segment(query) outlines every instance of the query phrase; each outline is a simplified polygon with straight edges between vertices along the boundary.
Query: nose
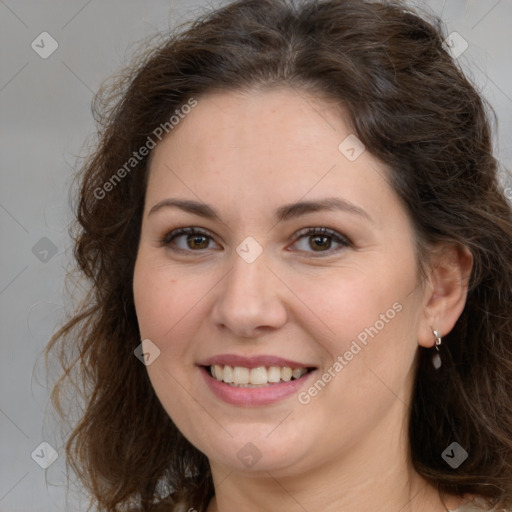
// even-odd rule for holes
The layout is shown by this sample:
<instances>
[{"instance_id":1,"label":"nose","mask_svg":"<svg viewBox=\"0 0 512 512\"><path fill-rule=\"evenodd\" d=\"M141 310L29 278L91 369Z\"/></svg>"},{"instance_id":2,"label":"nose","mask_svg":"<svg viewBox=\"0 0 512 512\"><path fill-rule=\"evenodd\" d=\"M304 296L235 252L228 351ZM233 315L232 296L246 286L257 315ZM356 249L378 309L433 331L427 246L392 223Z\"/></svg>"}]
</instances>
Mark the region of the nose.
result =
<instances>
[{"instance_id":1,"label":"nose","mask_svg":"<svg viewBox=\"0 0 512 512\"><path fill-rule=\"evenodd\" d=\"M266 259L260 256L255 262L248 263L235 254L233 267L219 284L218 293L212 312L212 318L214 322L220 329L229 330L232 335L241 338L253 338L281 327L287 322L287 313L282 294L285 287L275 274L267 265Z\"/></svg>"}]
</instances>

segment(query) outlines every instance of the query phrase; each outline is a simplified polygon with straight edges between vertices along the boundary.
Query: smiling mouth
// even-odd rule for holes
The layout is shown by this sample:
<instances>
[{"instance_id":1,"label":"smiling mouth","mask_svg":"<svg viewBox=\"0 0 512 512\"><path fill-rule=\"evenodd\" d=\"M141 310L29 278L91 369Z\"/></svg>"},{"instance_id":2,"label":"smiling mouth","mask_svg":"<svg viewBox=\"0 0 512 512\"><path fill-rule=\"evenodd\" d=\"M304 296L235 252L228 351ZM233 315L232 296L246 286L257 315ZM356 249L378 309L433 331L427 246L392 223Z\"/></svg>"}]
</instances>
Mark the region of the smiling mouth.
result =
<instances>
[{"instance_id":1,"label":"smiling mouth","mask_svg":"<svg viewBox=\"0 0 512 512\"><path fill-rule=\"evenodd\" d=\"M218 381L229 385L233 387L258 388L277 384L299 379L308 373L316 368L308 368L304 367L300 368L283 367L275 366L250 368L238 366L220 365L212 365L205 367L210 376Z\"/></svg>"}]
</instances>

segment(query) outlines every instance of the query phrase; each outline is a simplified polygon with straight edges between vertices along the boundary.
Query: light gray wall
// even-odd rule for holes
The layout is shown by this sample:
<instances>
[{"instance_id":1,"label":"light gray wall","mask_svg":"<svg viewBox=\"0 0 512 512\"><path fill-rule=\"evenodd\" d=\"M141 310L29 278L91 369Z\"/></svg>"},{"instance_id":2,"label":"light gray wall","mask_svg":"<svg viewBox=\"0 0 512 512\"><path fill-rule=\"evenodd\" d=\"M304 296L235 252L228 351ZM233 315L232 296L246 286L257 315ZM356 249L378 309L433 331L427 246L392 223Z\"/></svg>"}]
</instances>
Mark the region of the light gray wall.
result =
<instances>
[{"instance_id":1,"label":"light gray wall","mask_svg":"<svg viewBox=\"0 0 512 512\"><path fill-rule=\"evenodd\" d=\"M64 486L64 457L57 430L43 426L48 397L40 355L62 313L64 276L70 257L68 189L76 156L84 153L83 143L94 130L90 109L91 99L101 82L125 63L133 44L148 35L194 16L200 7L213 3L201 1L74 0L70 1L0 0L0 153L1 157L0 180L0 323L1 329L0 358L0 512L28 512L73 511L85 508L75 503L66 508ZM512 0L417 0L417 4L426 6L443 17L450 32L456 31L469 43L468 49L457 59L479 85L498 113L500 128L496 142L499 158L504 166L512 168L512 68L510 60L512 41ZM51 462L51 449L41 442L47 442L57 450L58 458L46 472L36 463ZM57 51L45 58L53 43L42 32L48 32L58 43Z\"/></svg>"}]
</instances>

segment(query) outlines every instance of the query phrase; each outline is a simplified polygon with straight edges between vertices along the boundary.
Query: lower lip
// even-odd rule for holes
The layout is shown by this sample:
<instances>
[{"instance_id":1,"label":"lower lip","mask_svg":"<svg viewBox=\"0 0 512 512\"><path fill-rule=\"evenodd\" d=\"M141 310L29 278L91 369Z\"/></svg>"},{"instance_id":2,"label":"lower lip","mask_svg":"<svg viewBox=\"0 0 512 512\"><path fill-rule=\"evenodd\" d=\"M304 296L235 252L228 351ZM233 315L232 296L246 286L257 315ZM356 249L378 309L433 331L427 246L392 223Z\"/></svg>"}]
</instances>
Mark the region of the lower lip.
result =
<instances>
[{"instance_id":1,"label":"lower lip","mask_svg":"<svg viewBox=\"0 0 512 512\"><path fill-rule=\"evenodd\" d=\"M298 379L296 379L286 382L277 383L255 388L238 387L227 384L212 377L205 367L199 367L206 383L214 394L223 401L233 405L242 406L256 406L272 404L288 397L293 394L297 394L300 389L311 377L315 373L314 369Z\"/></svg>"}]
</instances>

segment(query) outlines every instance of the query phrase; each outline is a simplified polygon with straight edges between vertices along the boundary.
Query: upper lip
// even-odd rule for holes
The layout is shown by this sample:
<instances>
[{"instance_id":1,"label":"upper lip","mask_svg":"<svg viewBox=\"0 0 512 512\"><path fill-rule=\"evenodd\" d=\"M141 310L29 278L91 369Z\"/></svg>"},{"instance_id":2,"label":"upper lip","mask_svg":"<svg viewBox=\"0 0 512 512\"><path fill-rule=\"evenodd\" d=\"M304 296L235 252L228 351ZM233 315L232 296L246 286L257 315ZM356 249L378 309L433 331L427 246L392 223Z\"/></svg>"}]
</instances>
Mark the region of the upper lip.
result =
<instances>
[{"instance_id":1,"label":"upper lip","mask_svg":"<svg viewBox=\"0 0 512 512\"><path fill-rule=\"evenodd\" d=\"M301 368L314 368L313 365L303 363L275 356L267 355L254 356L250 357L231 354L220 354L207 359L198 364L201 366L226 365L250 368L275 366L280 367Z\"/></svg>"}]
</instances>

